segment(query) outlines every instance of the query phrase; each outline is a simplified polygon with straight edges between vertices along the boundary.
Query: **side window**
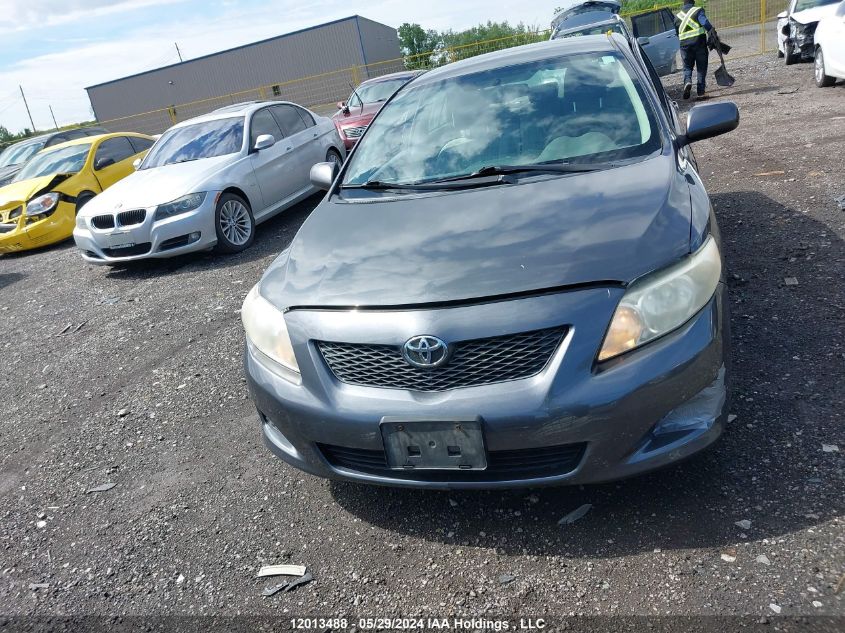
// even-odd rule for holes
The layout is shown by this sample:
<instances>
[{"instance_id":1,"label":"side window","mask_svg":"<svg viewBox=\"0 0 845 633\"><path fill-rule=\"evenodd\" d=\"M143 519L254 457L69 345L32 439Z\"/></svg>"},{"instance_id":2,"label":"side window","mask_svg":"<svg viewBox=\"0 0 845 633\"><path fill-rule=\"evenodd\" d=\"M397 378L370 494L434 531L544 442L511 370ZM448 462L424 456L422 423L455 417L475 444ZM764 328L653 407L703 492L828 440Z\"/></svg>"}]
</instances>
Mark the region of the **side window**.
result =
<instances>
[{"instance_id":1,"label":"side window","mask_svg":"<svg viewBox=\"0 0 845 633\"><path fill-rule=\"evenodd\" d=\"M102 169L112 164L118 163L132 156L136 153L132 145L127 137L117 137L105 140L99 145L95 155L95 169Z\"/></svg>"},{"instance_id":2,"label":"side window","mask_svg":"<svg viewBox=\"0 0 845 633\"><path fill-rule=\"evenodd\" d=\"M153 140L143 138L135 137L128 137L134 149L136 154L143 152L149 149L154 144Z\"/></svg>"},{"instance_id":3,"label":"side window","mask_svg":"<svg viewBox=\"0 0 845 633\"><path fill-rule=\"evenodd\" d=\"M295 106L285 105L277 105L270 108L286 136L291 136L306 129L306 126L302 119L297 112Z\"/></svg>"},{"instance_id":4,"label":"side window","mask_svg":"<svg viewBox=\"0 0 845 633\"><path fill-rule=\"evenodd\" d=\"M350 96L347 102L347 107L351 108L360 107L361 105L361 101L358 97L357 92L353 92Z\"/></svg>"},{"instance_id":5,"label":"side window","mask_svg":"<svg viewBox=\"0 0 845 633\"><path fill-rule=\"evenodd\" d=\"M61 134L63 135L58 135L51 137L45 145L45 147L49 147L57 145L66 142L71 139L67 135Z\"/></svg>"},{"instance_id":6,"label":"side window","mask_svg":"<svg viewBox=\"0 0 845 633\"><path fill-rule=\"evenodd\" d=\"M631 17L632 24L636 37L650 37L665 31L663 27L661 13L660 11L654 11L640 15Z\"/></svg>"},{"instance_id":7,"label":"side window","mask_svg":"<svg viewBox=\"0 0 845 633\"><path fill-rule=\"evenodd\" d=\"M268 134L273 136L277 141L285 136L267 107L255 113L252 117L250 139L250 147L254 147L259 136Z\"/></svg>"},{"instance_id":8,"label":"side window","mask_svg":"<svg viewBox=\"0 0 845 633\"><path fill-rule=\"evenodd\" d=\"M663 8L661 12L663 19L663 27L662 32L674 31L674 16L670 10Z\"/></svg>"},{"instance_id":9,"label":"side window","mask_svg":"<svg viewBox=\"0 0 845 633\"><path fill-rule=\"evenodd\" d=\"M296 108L297 111L302 119L307 129L308 128L315 126L315 121L313 117L309 112L302 108Z\"/></svg>"}]
</instances>

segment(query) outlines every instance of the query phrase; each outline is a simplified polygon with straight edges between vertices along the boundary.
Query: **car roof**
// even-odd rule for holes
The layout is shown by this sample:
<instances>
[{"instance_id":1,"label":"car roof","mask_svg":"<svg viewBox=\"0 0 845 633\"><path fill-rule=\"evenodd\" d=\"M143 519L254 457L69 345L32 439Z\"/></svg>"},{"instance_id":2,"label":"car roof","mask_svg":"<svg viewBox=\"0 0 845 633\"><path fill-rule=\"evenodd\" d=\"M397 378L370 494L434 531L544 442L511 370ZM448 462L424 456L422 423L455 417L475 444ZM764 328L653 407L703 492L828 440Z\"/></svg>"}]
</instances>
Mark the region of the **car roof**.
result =
<instances>
[{"instance_id":1,"label":"car roof","mask_svg":"<svg viewBox=\"0 0 845 633\"><path fill-rule=\"evenodd\" d=\"M378 76L367 80L361 83L360 85L370 84L399 79L412 79L427 72L426 70L413 70L411 71L402 71Z\"/></svg>"},{"instance_id":2,"label":"car roof","mask_svg":"<svg viewBox=\"0 0 845 633\"><path fill-rule=\"evenodd\" d=\"M109 133L90 136L75 139L54 145L46 149L51 150L51 151L57 148L61 148L78 145L88 144L92 144L98 141L116 137L127 136L154 140L150 136L138 133L130 132L122 132L118 133Z\"/></svg>"},{"instance_id":3,"label":"car roof","mask_svg":"<svg viewBox=\"0 0 845 633\"><path fill-rule=\"evenodd\" d=\"M414 81L413 86L420 86L439 81L508 66L551 58L584 53L601 52L615 52L621 47L628 45L626 39L617 33L608 35L604 34L552 40L502 50L473 57L446 65L431 71Z\"/></svg>"},{"instance_id":4,"label":"car roof","mask_svg":"<svg viewBox=\"0 0 845 633\"><path fill-rule=\"evenodd\" d=\"M289 101L273 100L267 100L263 101L250 101L234 104L220 108L210 112L181 122L168 129L180 128L200 122L231 118L238 116L246 116L264 107L271 105L291 105L302 108L307 109L300 105Z\"/></svg>"},{"instance_id":5,"label":"car roof","mask_svg":"<svg viewBox=\"0 0 845 633\"><path fill-rule=\"evenodd\" d=\"M607 19L576 26L569 28L565 28L555 31L555 37L556 37L570 33L603 26L621 25L624 29L626 33L631 33L630 32L624 19L615 14L609 14L612 16Z\"/></svg>"}]
</instances>

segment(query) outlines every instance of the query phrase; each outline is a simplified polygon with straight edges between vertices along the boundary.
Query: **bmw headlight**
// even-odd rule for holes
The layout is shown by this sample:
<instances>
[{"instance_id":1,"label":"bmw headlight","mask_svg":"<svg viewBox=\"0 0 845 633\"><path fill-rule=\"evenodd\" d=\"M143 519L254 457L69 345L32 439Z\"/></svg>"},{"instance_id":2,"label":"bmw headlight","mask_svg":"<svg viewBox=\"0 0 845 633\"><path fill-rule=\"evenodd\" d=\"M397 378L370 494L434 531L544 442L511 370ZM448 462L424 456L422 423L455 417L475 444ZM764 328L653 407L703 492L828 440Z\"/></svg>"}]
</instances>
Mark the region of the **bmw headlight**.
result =
<instances>
[{"instance_id":1,"label":"bmw headlight","mask_svg":"<svg viewBox=\"0 0 845 633\"><path fill-rule=\"evenodd\" d=\"M248 342L264 355L291 373L282 372L282 376L294 382L299 382L299 370L285 322L284 315L270 303L259 294L259 285L255 285L244 300L241 315Z\"/></svg>"},{"instance_id":2,"label":"bmw headlight","mask_svg":"<svg viewBox=\"0 0 845 633\"><path fill-rule=\"evenodd\" d=\"M646 344L682 326L708 303L716 291L721 275L721 262L719 250L713 238L709 237L699 250L678 263L635 282L627 290L615 312L598 357L599 361L606 360Z\"/></svg>"},{"instance_id":3,"label":"bmw headlight","mask_svg":"<svg viewBox=\"0 0 845 633\"><path fill-rule=\"evenodd\" d=\"M193 211L200 207L203 203L207 194L203 192L189 194L169 203L158 206L155 213L154 221L160 221L174 216Z\"/></svg>"},{"instance_id":4,"label":"bmw headlight","mask_svg":"<svg viewBox=\"0 0 845 633\"><path fill-rule=\"evenodd\" d=\"M60 193L52 192L37 197L26 204L26 215L30 218L37 218L37 216L46 216L54 211L59 201Z\"/></svg>"}]
</instances>

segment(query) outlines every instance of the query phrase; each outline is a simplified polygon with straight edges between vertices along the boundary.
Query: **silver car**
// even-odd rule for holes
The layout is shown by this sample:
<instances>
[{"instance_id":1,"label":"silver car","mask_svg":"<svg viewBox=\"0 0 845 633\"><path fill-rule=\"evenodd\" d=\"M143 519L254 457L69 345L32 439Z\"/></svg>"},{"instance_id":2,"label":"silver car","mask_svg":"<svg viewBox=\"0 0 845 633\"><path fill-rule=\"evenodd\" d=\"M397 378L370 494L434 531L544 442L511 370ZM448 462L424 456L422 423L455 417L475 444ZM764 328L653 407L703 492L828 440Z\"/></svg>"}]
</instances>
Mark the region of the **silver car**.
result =
<instances>
[{"instance_id":1,"label":"silver car","mask_svg":"<svg viewBox=\"0 0 845 633\"><path fill-rule=\"evenodd\" d=\"M344 146L332 121L295 104L283 102L260 102L230 106L179 124L165 132L138 166L136 171L89 202L77 217L74 239L85 260L97 264L110 264L146 258L162 258L215 247L222 252L240 252L254 241L255 226L316 192L309 179L310 166L320 161L343 162Z\"/></svg>"}]
</instances>

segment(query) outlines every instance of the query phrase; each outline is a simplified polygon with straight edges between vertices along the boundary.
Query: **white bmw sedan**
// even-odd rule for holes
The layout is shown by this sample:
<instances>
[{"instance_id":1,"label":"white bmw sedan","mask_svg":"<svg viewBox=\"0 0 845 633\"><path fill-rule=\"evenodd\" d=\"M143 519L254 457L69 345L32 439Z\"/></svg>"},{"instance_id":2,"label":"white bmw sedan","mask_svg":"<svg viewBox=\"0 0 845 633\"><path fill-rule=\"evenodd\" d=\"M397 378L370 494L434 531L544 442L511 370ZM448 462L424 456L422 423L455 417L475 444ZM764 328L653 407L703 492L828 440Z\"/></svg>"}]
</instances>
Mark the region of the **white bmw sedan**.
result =
<instances>
[{"instance_id":1,"label":"white bmw sedan","mask_svg":"<svg viewBox=\"0 0 845 633\"><path fill-rule=\"evenodd\" d=\"M343 162L344 146L332 121L295 104L283 102L261 102L233 105L179 124L165 132L138 166L137 171L90 201L77 217L74 239L85 260L97 264L112 264L147 258L163 258L214 247L225 253L241 252L254 241L255 226L317 191L309 179L310 167L322 161Z\"/></svg>"}]
</instances>

